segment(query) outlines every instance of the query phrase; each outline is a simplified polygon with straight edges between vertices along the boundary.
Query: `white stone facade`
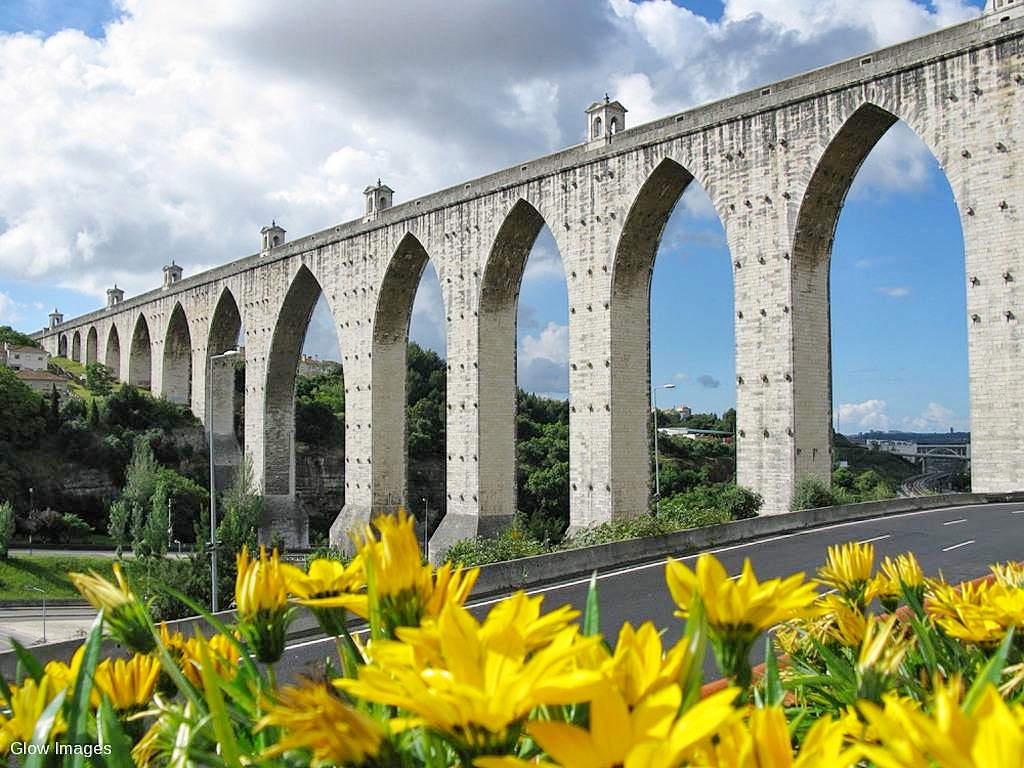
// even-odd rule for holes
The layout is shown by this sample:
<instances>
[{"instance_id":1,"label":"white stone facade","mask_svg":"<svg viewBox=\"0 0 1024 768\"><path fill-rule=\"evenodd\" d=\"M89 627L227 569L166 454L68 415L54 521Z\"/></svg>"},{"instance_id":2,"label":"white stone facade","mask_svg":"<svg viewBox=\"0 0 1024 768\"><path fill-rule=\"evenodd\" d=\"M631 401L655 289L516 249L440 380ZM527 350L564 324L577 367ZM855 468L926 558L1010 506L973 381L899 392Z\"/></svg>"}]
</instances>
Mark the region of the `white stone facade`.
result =
<instances>
[{"instance_id":1,"label":"white stone facade","mask_svg":"<svg viewBox=\"0 0 1024 768\"><path fill-rule=\"evenodd\" d=\"M831 244L840 207L862 159L895 120L903 120L926 142L947 174L961 217L965 243L974 490L1000 491L1024 488L1021 300L1024 188L1016 159L1024 150L1024 19L1013 13L1005 19L984 18L619 133L599 148L585 144L292 241L47 330L38 336L52 352L85 338L85 354L112 366L119 377L190 402L196 414L206 414L206 357L234 346L240 323L246 329L246 445L263 488L272 500L267 526L301 542L306 533L303 515L294 509L293 378L309 312L322 289L333 314L343 355L346 395L346 509L335 527L336 541L350 522L405 502L404 358L409 316L418 279L429 257L440 279L447 320L447 510L437 541L491 531L505 523L515 509L515 305L526 256L543 222L550 227L562 256L569 291L571 523L574 527L646 510L649 484L649 278L663 226L686 185L695 177L708 193L724 226L734 268L738 482L763 494L766 514L788 511L795 481L806 473L829 479L831 404L828 285ZM215 397L229 397L229 387L214 383Z\"/></svg>"}]
</instances>

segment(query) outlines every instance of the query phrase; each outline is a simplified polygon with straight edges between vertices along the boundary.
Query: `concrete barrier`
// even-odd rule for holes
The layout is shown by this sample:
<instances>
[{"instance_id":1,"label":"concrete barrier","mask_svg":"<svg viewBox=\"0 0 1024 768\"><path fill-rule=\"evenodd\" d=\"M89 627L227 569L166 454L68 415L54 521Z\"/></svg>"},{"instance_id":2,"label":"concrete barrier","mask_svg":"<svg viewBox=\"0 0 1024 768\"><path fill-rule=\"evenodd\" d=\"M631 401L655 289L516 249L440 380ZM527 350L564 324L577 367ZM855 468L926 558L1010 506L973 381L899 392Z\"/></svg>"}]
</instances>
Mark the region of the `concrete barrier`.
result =
<instances>
[{"instance_id":1,"label":"concrete barrier","mask_svg":"<svg viewBox=\"0 0 1024 768\"><path fill-rule=\"evenodd\" d=\"M806 510L786 514L760 517L699 528L689 529L662 536L635 539L484 565L471 598L483 598L509 591L534 587L667 557L691 554L712 548L769 536L811 529L837 523L869 519L900 513L974 504L1024 502L1024 492L980 494L952 494L894 499ZM31 652L42 663L52 660L68 661L82 641L74 640L30 647ZM287 632L289 642L318 635L321 631L312 616L304 610ZM182 631L188 637L196 626L209 635L212 630L206 621L196 616L167 623L170 631ZM6 680L14 680L17 660L13 652L0 653L0 672ZM115 643L106 643L103 653L112 654L123 653ZM233 611L217 613L221 622L233 621Z\"/></svg>"},{"instance_id":2,"label":"concrete barrier","mask_svg":"<svg viewBox=\"0 0 1024 768\"><path fill-rule=\"evenodd\" d=\"M893 514L963 505L1024 501L1024 492L972 494L967 493L893 499L805 510L786 514L759 517L699 528L689 529L661 536L635 539L490 564L483 565L472 597L484 597L515 589L523 589L572 578L589 576L594 571L605 572L616 568L650 561L665 557L692 554L708 549L773 535L791 533L837 523L869 519Z\"/></svg>"}]
</instances>

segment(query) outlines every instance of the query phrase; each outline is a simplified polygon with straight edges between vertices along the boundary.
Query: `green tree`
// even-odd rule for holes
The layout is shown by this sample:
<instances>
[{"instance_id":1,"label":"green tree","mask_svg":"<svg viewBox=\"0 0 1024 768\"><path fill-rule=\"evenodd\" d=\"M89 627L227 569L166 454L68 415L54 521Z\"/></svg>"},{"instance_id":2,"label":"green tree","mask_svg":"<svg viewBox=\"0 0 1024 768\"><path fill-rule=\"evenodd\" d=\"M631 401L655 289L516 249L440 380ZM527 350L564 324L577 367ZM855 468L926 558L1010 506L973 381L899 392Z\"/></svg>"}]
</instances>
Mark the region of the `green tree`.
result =
<instances>
[{"instance_id":1,"label":"green tree","mask_svg":"<svg viewBox=\"0 0 1024 768\"><path fill-rule=\"evenodd\" d=\"M218 528L218 537L221 542L222 550L233 555L246 545L252 553L258 546L258 532L263 510L263 498L255 492L251 458L247 453L236 472L231 486L222 493L220 506L221 518Z\"/></svg>"},{"instance_id":2,"label":"green tree","mask_svg":"<svg viewBox=\"0 0 1024 768\"><path fill-rule=\"evenodd\" d=\"M9 501L5 500L0 505L0 560L6 560L8 556L9 547L15 531L15 517L13 505Z\"/></svg>"},{"instance_id":3,"label":"green tree","mask_svg":"<svg viewBox=\"0 0 1024 768\"><path fill-rule=\"evenodd\" d=\"M159 478L156 483L149 510L143 534L141 551L135 554L144 556L161 557L167 553L169 542L168 530L170 523L169 511L170 491L168 484L163 478Z\"/></svg>"},{"instance_id":4,"label":"green tree","mask_svg":"<svg viewBox=\"0 0 1024 768\"><path fill-rule=\"evenodd\" d=\"M28 346L38 348L40 347L39 343L26 334L16 331L10 325L4 325L0 327L0 348L6 343L19 346Z\"/></svg>"},{"instance_id":5,"label":"green tree","mask_svg":"<svg viewBox=\"0 0 1024 768\"><path fill-rule=\"evenodd\" d=\"M85 378L84 385L91 393L98 395L106 395L111 392L115 381L113 374L112 369L105 365L100 363L90 363L85 366L84 373Z\"/></svg>"},{"instance_id":6,"label":"green tree","mask_svg":"<svg viewBox=\"0 0 1024 768\"><path fill-rule=\"evenodd\" d=\"M107 531L116 546L118 559L122 557L124 550L129 544L131 539L129 530L131 514L130 505L123 499L117 499L110 505Z\"/></svg>"}]
</instances>

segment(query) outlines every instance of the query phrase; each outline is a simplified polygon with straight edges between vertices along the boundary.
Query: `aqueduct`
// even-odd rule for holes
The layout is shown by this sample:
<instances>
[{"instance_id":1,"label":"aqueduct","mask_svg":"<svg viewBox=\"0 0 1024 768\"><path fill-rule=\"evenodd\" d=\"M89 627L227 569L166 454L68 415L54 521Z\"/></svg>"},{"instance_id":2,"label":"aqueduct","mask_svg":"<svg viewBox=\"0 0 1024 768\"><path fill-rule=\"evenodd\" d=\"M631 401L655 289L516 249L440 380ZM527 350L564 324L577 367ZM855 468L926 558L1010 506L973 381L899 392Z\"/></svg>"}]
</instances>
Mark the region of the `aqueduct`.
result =
<instances>
[{"instance_id":1,"label":"aqueduct","mask_svg":"<svg viewBox=\"0 0 1024 768\"><path fill-rule=\"evenodd\" d=\"M320 292L329 302L343 353L346 397L345 507L331 532L336 542L351 523L406 500L405 353L413 294L428 258L437 270L447 314L447 516L435 534L432 549L458 538L493 532L508 522L516 507L515 462L516 300L527 254L543 223L553 232L567 277L570 309L570 514L573 527L640 512L648 502L649 326L650 276L662 229L680 196L694 178L706 189L725 228L734 277L738 482L763 494L767 514L788 511L796 479L807 474L830 478L831 372L829 322L829 262L837 218L854 175L867 153L892 124L902 119L926 142L948 177L960 215L965 249L973 488L981 492L1024 488L1024 362L1019 284L1024 276L1024 194L1016 156L1024 151L1024 22L1019 0L994 0L979 19L631 129L618 102L598 102L589 109L586 143L392 207L389 187L368 187L366 216L286 243L280 226L266 227L259 253L183 280L180 267L167 266L163 288L126 300L115 286L104 309L66 321L56 313L39 337L49 351L107 363L118 377L190 406L206 419L209 358L233 346L242 328L246 353L245 446L269 503L263 536L275 530L298 544L307 540L306 520L294 501L294 383L303 332ZM219 363L213 368L215 435L230 437L231 368Z\"/></svg>"}]
</instances>

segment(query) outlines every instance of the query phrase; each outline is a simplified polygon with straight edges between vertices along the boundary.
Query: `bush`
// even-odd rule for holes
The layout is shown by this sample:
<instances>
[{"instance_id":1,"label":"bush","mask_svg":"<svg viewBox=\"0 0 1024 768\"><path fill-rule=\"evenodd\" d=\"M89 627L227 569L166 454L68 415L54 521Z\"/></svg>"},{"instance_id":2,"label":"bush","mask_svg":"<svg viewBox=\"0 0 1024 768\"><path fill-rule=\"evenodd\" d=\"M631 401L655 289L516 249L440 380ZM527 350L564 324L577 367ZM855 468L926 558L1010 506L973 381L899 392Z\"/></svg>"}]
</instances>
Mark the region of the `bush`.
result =
<instances>
[{"instance_id":1,"label":"bush","mask_svg":"<svg viewBox=\"0 0 1024 768\"><path fill-rule=\"evenodd\" d=\"M94 532L92 528L87 522L77 515L72 513L64 513L61 517L58 539L63 544L81 543L87 540Z\"/></svg>"},{"instance_id":2,"label":"bush","mask_svg":"<svg viewBox=\"0 0 1024 768\"><path fill-rule=\"evenodd\" d=\"M823 507L832 506L836 503L835 496L818 476L806 475L797 482L795 489L792 506L793 511Z\"/></svg>"},{"instance_id":3,"label":"bush","mask_svg":"<svg viewBox=\"0 0 1024 768\"><path fill-rule=\"evenodd\" d=\"M454 563L469 566L503 561L543 554L547 551L542 543L528 534L520 521L516 520L509 528L503 531L495 538L478 537L474 539L467 539L455 542L444 554L444 559Z\"/></svg>"},{"instance_id":4,"label":"bush","mask_svg":"<svg viewBox=\"0 0 1024 768\"><path fill-rule=\"evenodd\" d=\"M15 531L15 518L13 506L9 501L4 501L0 506L0 559L6 560L8 556L8 552L10 543Z\"/></svg>"}]
</instances>

